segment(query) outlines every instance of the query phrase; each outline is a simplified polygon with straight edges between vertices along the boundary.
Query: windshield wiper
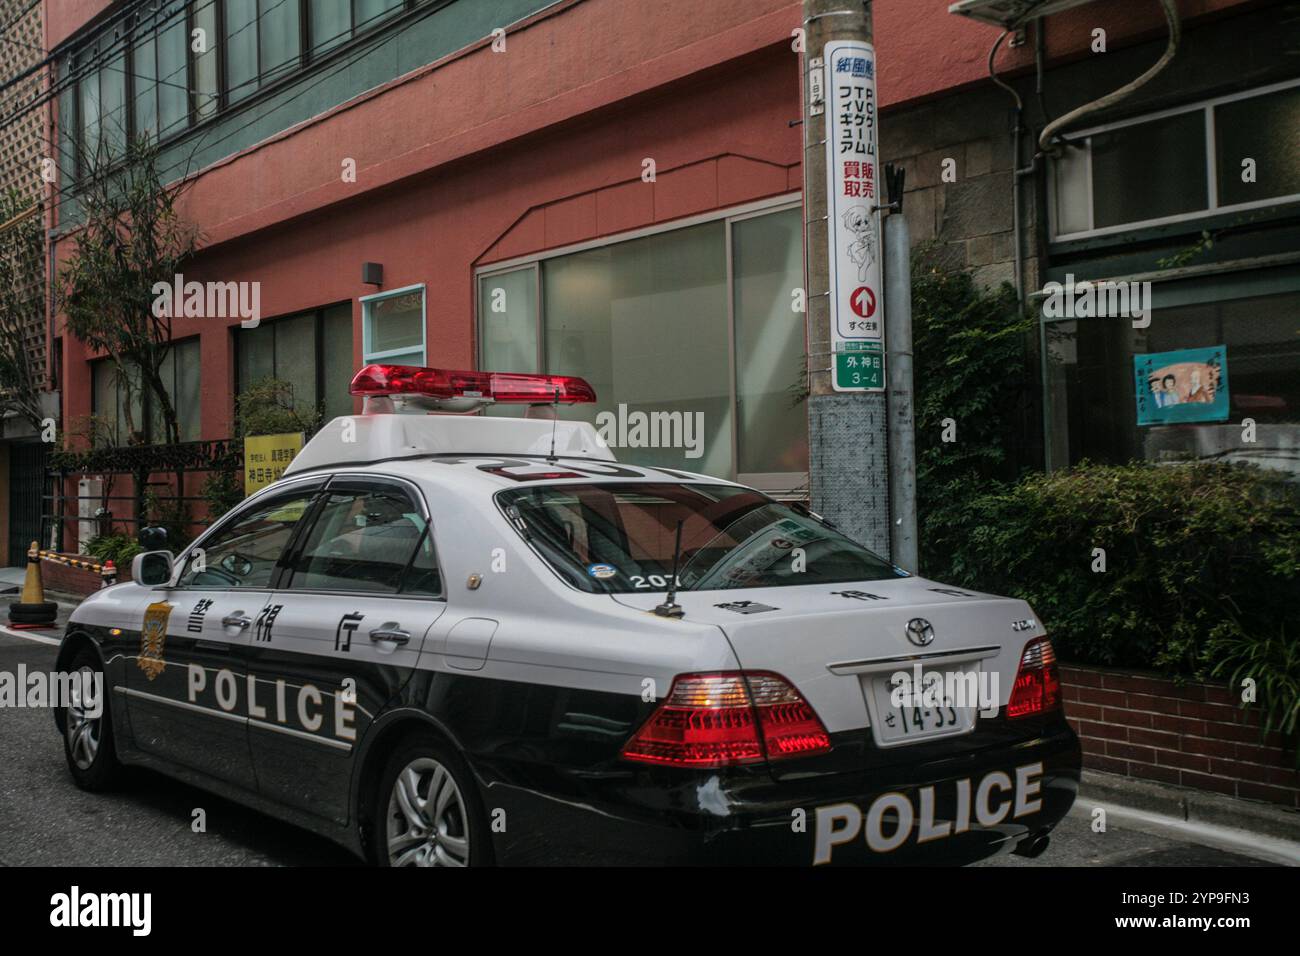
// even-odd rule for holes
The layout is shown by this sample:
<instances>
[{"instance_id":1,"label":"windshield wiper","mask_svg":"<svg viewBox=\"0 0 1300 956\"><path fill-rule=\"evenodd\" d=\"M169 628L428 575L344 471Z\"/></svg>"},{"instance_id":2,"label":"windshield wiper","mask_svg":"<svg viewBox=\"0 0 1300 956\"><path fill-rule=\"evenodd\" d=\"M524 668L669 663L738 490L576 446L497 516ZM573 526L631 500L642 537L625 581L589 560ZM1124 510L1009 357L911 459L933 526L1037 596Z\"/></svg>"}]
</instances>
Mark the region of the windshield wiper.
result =
<instances>
[{"instance_id":1,"label":"windshield wiper","mask_svg":"<svg viewBox=\"0 0 1300 956\"><path fill-rule=\"evenodd\" d=\"M676 535L671 576L669 580L669 587L664 602L654 608L654 614L661 616L675 618L680 618L684 616L684 611L675 599L678 583L677 579L679 567L683 521L679 519L676 526Z\"/></svg>"}]
</instances>

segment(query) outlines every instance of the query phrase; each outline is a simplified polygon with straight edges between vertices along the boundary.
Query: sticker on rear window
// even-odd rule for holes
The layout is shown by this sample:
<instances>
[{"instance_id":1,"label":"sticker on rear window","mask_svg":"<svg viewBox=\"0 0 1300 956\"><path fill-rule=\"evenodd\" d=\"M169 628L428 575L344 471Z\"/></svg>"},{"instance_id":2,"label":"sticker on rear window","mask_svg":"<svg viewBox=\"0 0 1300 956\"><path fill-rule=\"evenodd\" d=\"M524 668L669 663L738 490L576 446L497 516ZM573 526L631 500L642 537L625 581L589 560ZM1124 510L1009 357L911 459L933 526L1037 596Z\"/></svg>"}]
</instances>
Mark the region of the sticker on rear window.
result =
<instances>
[{"instance_id":1,"label":"sticker on rear window","mask_svg":"<svg viewBox=\"0 0 1300 956\"><path fill-rule=\"evenodd\" d=\"M588 566L587 572L591 577L602 580L608 579L614 577L619 573L615 566L608 564L596 563Z\"/></svg>"}]
</instances>

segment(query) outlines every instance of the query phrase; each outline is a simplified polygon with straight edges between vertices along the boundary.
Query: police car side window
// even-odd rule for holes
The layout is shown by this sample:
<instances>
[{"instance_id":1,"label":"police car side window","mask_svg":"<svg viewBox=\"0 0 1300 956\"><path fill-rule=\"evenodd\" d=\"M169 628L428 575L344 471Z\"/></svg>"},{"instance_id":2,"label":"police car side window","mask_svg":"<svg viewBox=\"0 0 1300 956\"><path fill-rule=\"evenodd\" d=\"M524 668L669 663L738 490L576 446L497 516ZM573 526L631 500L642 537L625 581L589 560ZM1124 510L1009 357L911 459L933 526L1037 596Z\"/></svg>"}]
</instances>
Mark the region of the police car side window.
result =
<instances>
[{"instance_id":1,"label":"police car side window","mask_svg":"<svg viewBox=\"0 0 1300 956\"><path fill-rule=\"evenodd\" d=\"M178 581L179 587L214 588L269 588L276 563L291 539L294 531L315 496L316 488L295 494L276 496L239 516L190 553L185 570Z\"/></svg>"},{"instance_id":2,"label":"police car side window","mask_svg":"<svg viewBox=\"0 0 1300 956\"><path fill-rule=\"evenodd\" d=\"M366 490L341 490L328 492L324 503L293 565L289 588L294 589L396 593L402 584L404 574L425 538L425 520L408 496L396 489L377 488Z\"/></svg>"}]
</instances>

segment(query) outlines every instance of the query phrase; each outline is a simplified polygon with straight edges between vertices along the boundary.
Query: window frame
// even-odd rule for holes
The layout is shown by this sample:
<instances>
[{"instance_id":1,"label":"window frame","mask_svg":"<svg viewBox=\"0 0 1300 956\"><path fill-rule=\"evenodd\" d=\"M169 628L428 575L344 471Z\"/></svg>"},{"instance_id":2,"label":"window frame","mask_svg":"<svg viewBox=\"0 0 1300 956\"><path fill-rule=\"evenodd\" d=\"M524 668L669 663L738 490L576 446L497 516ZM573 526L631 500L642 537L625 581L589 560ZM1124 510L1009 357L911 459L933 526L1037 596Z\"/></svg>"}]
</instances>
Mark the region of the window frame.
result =
<instances>
[{"instance_id":1,"label":"window frame","mask_svg":"<svg viewBox=\"0 0 1300 956\"><path fill-rule=\"evenodd\" d=\"M384 363L386 359L407 354L414 350L414 346L375 351L371 349L372 306L377 302L418 291L421 299L420 320L421 339L419 347L421 358L417 365L423 366L427 363L428 347L427 306L427 291L426 284L422 282L386 291L359 297L358 301L362 307L362 366L374 363Z\"/></svg>"},{"instance_id":2,"label":"window frame","mask_svg":"<svg viewBox=\"0 0 1300 956\"><path fill-rule=\"evenodd\" d=\"M165 437L152 434L155 411L151 392L141 384L138 397L141 419L138 423L144 432L148 445L166 445ZM200 377L200 395L202 382L202 353L201 336L194 335L172 340L166 357L172 360L172 380L173 400L179 391L177 352L177 346L197 345L199 349L199 361L194 373ZM98 407L93 383L96 368L102 365L117 377L112 358L106 355L86 360L90 369L91 393L91 414L99 417L105 411ZM115 404L113 420L116 428L123 395L120 379L115 382ZM199 437L192 439L181 438L181 444L202 441L202 415L200 406L199 427ZM131 437L118 435L119 447L124 447ZM177 412L178 428L182 426L179 409L173 409Z\"/></svg>"},{"instance_id":3,"label":"window frame","mask_svg":"<svg viewBox=\"0 0 1300 956\"><path fill-rule=\"evenodd\" d=\"M1048 162L1047 210L1050 242L1054 244L1122 234L1137 229L1197 220L1223 213L1246 211L1300 201L1300 192L1235 204L1219 204L1217 132L1214 113L1217 106L1265 96L1300 86L1300 78L1269 84L1241 92L1214 97L1091 127L1070 133L1062 138L1084 151L1088 229L1065 233L1058 232L1059 220L1057 162ZM1093 166L1091 140L1093 136L1193 112L1203 113L1205 134L1203 159L1207 175L1206 206L1198 210L1100 227L1095 226Z\"/></svg>"},{"instance_id":4,"label":"window frame","mask_svg":"<svg viewBox=\"0 0 1300 956\"><path fill-rule=\"evenodd\" d=\"M313 520L328 479L320 474L280 480L246 499L221 518L202 534L177 557L172 579L165 585L157 586L166 590L239 592L270 591L278 587L283 576L286 556L296 551L303 533L302 529ZM252 587L226 587L207 585L181 585L180 580L197 551L204 550L212 539L246 516L252 510L279 497L301 496L305 492L311 492L304 514L291 533L290 538L273 567L269 583Z\"/></svg>"},{"instance_id":5,"label":"window frame","mask_svg":"<svg viewBox=\"0 0 1300 956\"><path fill-rule=\"evenodd\" d=\"M297 312L260 320L257 327L272 327L279 321L312 316L314 320L314 381L316 392L315 406L325 407L326 401L325 322L326 312L346 304L351 314L351 300L340 301ZM239 337L244 330L237 324L230 328L233 339L231 352L233 387L231 398L232 414L235 400L251 383L240 381L240 351ZM272 331L272 377L277 377L275 339ZM350 338L355 339L355 329L350 331ZM354 324L354 318L349 314L349 321Z\"/></svg>"},{"instance_id":6,"label":"window frame","mask_svg":"<svg viewBox=\"0 0 1300 956\"><path fill-rule=\"evenodd\" d=\"M724 242L728 351L727 385L732 422L731 435L732 476L736 482L766 493L779 500L803 499L810 480L807 472L739 472L738 402L739 396L736 348L735 271L733 248L734 223L803 207L800 192L788 192L769 198L542 251L477 267L473 271L474 351L477 366L483 369L483 346L485 339L480 295L483 279L532 267L535 271L537 368L541 374L546 372L546 317L541 264L545 261L722 220L724 224Z\"/></svg>"},{"instance_id":7,"label":"window frame","mask_svg":"<svg viewBox=\"0 0 1300 956\"><path fill-rule=\"evenodd\" d=\"M422 490L415 482L395 475L363 472L340 472L321 478L317 496L302 522L303 529L286 549L274 575L275 589L302 594L340 594L381 597L385 599L402 599L447 602L447 581L441 559L432 516ZM405 494L415 505L425 523L425 532L433 542L434 560L442 587L441 595L406 593L401 590L411 566L410 560L403 572L403 580L397 592L383 592L364 590L344 590L337 588L295 588L291 586L294 569L312 529L320 518L329 495L336 491L349 491L380 490L397 490Z\"/></svg>"}]
</instances>

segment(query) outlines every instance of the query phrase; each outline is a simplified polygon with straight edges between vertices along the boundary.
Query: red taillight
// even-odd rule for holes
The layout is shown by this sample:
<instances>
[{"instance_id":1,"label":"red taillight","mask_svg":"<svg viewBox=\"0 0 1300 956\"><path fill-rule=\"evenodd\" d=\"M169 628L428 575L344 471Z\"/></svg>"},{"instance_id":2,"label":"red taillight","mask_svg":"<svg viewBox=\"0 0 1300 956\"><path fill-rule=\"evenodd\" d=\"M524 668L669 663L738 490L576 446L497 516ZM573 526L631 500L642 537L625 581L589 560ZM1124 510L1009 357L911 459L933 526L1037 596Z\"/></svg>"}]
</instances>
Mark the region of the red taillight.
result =
<instances>
[{"instance_id":1,"label":"red taillight","mask_svg":"<svg viewBox=\"0 0 1300 956\"><path fill-rule=\"evenodd\" d=\"M473 399L510 404L562 404L595 403L596 397L591 386L582 377L451 370L394 365L371 364L363 368L355 375L350 387L351 394L367 397L415 395L433 399Z\"/></svg>"},{"instance_id":2,"label":"red taillight","mask_svg":"<svg viewBox=\"0 0 1300 956\"><path fill-rule=\"evenodd\" d=\"M1032 640L1025 647L1007 707L1007 718L1018 718L1046 713L1061 706L1061 690L1055 653L1050 640L1044 637Z\"/></svg>"},{"instance_id":3,"label":"red taillight","mask_svg":"<svg viewBox=\"0 0 1300 956\"><path fill-rule=\"evenodd\" d=\"M681 766L712 767L810 755L831 750L829 735L814 711L789 682L777 674L764 672L724 672L677 676L668 696L623 749L625 759Z\"/></svg>"}]
</instances>

